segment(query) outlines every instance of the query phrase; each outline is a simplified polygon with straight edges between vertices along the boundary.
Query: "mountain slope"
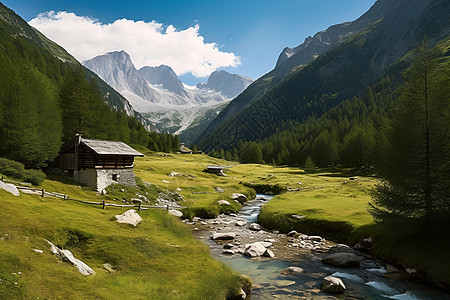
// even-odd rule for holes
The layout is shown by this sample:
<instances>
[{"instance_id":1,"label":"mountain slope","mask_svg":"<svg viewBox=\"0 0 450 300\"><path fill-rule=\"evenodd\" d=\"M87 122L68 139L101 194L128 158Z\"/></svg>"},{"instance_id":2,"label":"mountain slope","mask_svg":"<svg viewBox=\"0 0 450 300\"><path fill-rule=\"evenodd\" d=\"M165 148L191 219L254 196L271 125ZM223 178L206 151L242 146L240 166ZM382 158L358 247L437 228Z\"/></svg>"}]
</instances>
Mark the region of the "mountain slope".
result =
<instances>
[{"instance_id":1,"label":"mountain slope","mask_svg":"<svg viewBox=\"0 0 450 300\"><path fill-rule=\"evenodd\" d=\"M441 0L429 1L396 1L378 0L369 11L357 20L355 24L369 24L357 33L349 34L352 23L330 28L334 31L340 31L340 35L348 35L343 41L336 39L337 43L331 50L320 55L307 65L298 65L298 62L307 60L310 54L306 50L311 44L300 47L288 58L281 58L277 67L271 72L256 81L225 108L201 136L202 146L207 149L214 147L231 147L241 140L255 140L263 138L282 128L292 121L301 122L312 116L319 116L342 101L357 95L368 85L372 84L388 67L427 36L433 44L450 34L448 15L450 2ZM327 36L340 36L329 32Z\"/></svg>"},{"instance_id":2,"label":"mountain slope","mask_svg":"<svg viewBox=\"0 0 450 300\"><path fill-rule=\"evenodd\" d=\"M125 111L128 107L128 114L134 114L127 101L94 74L87 70L58 45L45 38L11 10L0 3L0 79L0 150L0 156L9 158L23 162L28 167L42 167L54 159L63 145L73 142L75 132L81 132L86 136L93 138L122 140L129 143L136 143L147 147L149 139L146 129L135 117L127 115ZM108 101L115 101L114 108L109 105Z\"/></svg>"},{"instance_id":3,"label":"mountain slope","mask_svg":"<svg viewBox=\"0 0 450 300\"><path fill-rule=\"evenodd\" d=\"M216 91L222 93L226 97L232 99L239 95L243 91L254 81L247 77L241 75L235 74L231 74L225 71L221 70L219 71L215 71L211 73L206 83L203 84L199 84L195 87L202 89L208 89Z\"/></svg>"}]
</instances>

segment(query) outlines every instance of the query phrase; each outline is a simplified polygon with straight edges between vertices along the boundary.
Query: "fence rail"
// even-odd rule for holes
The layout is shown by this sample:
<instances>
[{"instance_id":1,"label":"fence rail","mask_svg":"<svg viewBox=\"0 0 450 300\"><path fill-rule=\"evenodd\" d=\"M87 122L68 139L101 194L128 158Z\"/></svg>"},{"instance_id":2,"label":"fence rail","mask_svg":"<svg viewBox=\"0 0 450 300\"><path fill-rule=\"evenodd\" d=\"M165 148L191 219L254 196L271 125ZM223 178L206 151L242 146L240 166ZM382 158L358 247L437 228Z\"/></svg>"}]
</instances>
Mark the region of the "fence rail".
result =
<instances>
[{"instance_id":1,"label":"fence rail","mask_svg":"<svg viewBox=\"0 0 450 300\"><path fill-rule=\"evenodd\" d=\"M32 191L38 194L42 197L48 196L53 197L60 198L66 200L70 200L93 205L101 205L104 210L107 206L116 207L133 207L139 210L146 210L149 208L170 209L170 205L142 205L140 201L136 204L123 204L107 203L103 200L100 202L87 201L69 197L69 195L61 193L47 191L44 189L29 187L32 185L29 183L16 181L5 179L4 180L3 175L0 179L2 181L14 183L22 185L16 185L16 188L20 190L27 190ZM182 209L187 207L178 207L176 208Z\"/></svg>"}]
</instances>

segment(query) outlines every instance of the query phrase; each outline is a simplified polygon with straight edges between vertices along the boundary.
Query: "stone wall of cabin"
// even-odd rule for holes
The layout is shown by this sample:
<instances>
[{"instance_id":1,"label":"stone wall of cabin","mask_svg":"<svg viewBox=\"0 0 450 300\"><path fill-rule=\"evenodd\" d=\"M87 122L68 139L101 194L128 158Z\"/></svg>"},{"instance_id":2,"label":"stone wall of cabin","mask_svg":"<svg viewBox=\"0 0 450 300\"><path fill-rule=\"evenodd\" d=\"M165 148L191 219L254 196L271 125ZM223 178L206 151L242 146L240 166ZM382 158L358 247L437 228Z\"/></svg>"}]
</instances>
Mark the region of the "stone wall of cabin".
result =
<instances>
[{"instance_id":1,"label":"stone wall of cabin","mask_svg":"<svg viewBox=\"0 0 450 300\"><path fill-rule=\"evenodd\" d=\"M73 175L73 179L76 181L81 183L87 186L92 189L97 190L97 170L95 169L83 169L81 170L75 170Z\"/></svg>"},{"instance_id":2,"label":"stone wall of cabin","mask_svg":"<svg viewBox=\"0 0 450 300\"><path fill-rule=\"evenodd\" d=\"M135 176L133 172L133 168L113 169L99 169L87 168L75 172L73 177L75 181L82 183L90 188L100 192L108 186L115 183L127 186L135 186Z\"/></svg>"},{"instance_id":3,"label":"stone wall of cabin","mask_svg":"<svg viewBox=\"0 0 450 300\"><path fill-rule=\"evenodd\" d=\"M133 168L124 168L122 169L97 169L97 188L96 186L97 191L101 191L110 185L115 183L127 186L136 186L135 180L135 176L133 172ZM112 179L116 176L116 180Z\"/></svg>"}]
</instances>

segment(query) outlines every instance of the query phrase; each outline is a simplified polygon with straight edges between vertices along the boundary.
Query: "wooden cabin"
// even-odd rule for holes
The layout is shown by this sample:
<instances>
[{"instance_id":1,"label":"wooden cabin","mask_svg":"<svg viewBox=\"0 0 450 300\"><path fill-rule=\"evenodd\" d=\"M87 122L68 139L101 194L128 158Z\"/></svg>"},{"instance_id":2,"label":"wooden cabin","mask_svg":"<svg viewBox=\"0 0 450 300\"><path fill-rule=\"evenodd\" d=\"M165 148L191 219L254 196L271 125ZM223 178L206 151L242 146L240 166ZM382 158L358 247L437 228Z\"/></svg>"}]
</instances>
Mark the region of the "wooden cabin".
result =
<instances>
[{"instance_id":1,"label":"wooden cabin","mask_svg":"<svg viewBox=\"0 0 450 300\"><path fill-rule=\"evenodd\" d=\"M69 175L75 180L96 190L101 191L111 184L115 183L130 186L135 186L135 176L133 172L134 161L134 157L144 155L121 141L96 140L83 138L77 134L75 144L61 152L58 158L58 168L62 170Z\"/></svg>"}]
</instances>

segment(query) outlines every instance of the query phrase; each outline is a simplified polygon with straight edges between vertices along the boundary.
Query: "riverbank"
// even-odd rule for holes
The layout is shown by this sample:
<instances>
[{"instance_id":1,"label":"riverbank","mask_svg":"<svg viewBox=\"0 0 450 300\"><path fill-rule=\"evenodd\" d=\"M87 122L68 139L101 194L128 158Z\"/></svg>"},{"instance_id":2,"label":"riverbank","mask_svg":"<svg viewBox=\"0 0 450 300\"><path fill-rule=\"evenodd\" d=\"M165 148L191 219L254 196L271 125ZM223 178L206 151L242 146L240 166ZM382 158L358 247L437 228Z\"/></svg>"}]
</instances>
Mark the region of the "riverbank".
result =
<instances>
[{"instance_id":1,"label":"riverbank","mask_svg":"<svg viewBox=\"0 0 450 300\"><path fill-rule=\"evenodd\" d=\"M369 255L344 245L338 245L319 236L310 236L293 232L288 235L258 227L252 222L262 204L267 204L267 200L256 199L248 202L248 206L244 206L243 210L237 215L221 215L214 219L204 219L184 220L192 228L194 235L205 242L210 248L211 254L219 260L229 265L234 270L251 278L253 285L251 299L301 299L305 297L319 299L444 299L446 295L425 285L420 285L407 281L394 280L383 275L392 272L393 266L373 258ZM330 253L354 253L360 266L343 268L325 264L321 261ZM323 279L330 275L341 278L347 288L344 294L337 294L331 295L320 290L320 285ZM271 251L274 257L264 254L262 249L260 256L245 250L255 244L259 244Z\"/></svg>"}]
</instances>

